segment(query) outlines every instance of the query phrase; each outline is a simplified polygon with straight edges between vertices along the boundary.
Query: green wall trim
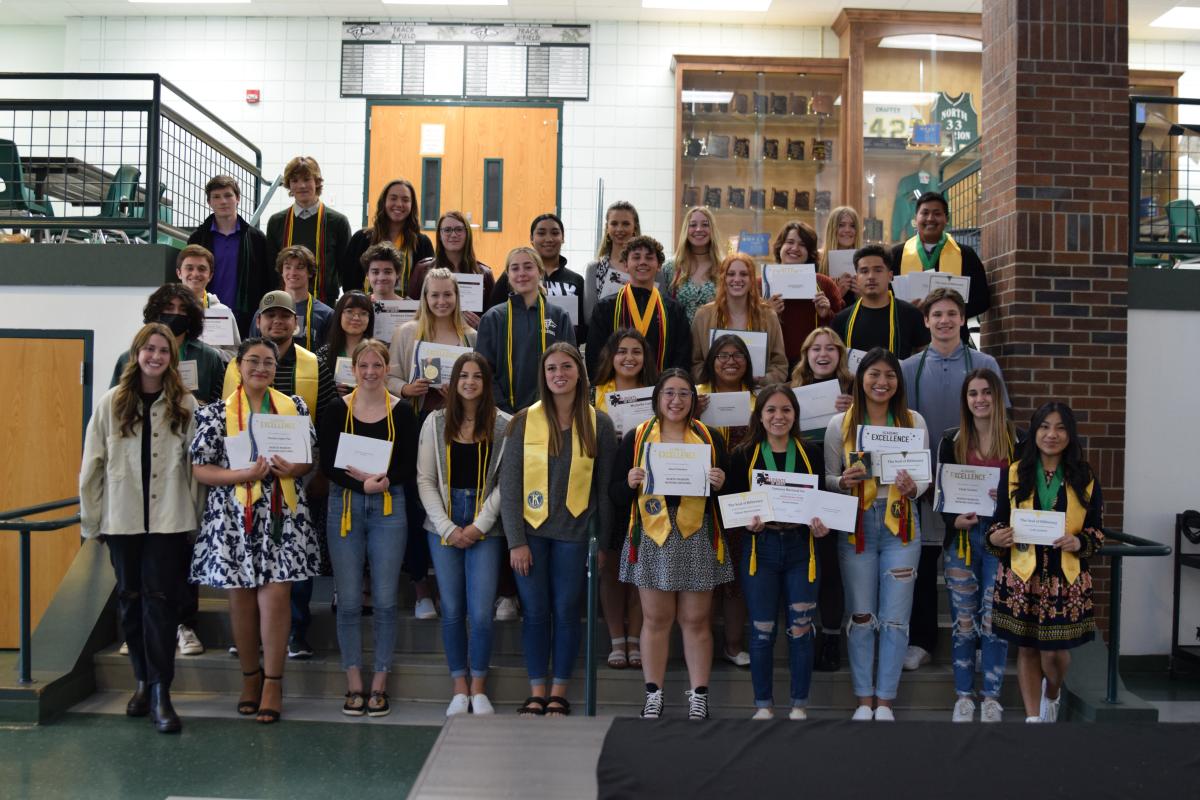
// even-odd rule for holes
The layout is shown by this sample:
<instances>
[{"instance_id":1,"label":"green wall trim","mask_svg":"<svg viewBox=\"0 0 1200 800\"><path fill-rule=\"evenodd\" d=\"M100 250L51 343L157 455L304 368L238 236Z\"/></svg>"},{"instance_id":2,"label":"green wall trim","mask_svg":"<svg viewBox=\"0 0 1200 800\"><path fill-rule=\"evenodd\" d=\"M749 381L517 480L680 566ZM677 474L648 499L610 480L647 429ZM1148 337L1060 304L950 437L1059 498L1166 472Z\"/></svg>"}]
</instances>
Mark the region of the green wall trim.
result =
<instances>
[{"instance_id":1,"label":"green wall trim","mask_svg":"<svg viewBox=\"0 0 1200 800\"><path fill-rule=\"evenodd\" d=\"M158 244L6 244L0 245L0 286L88 286L103 287L132 286L157 287L175 278L175 261L179 251L172 247Z\"/></svg>"},{"instance_id":2,"label":"green wall trim","mask_svg":"<svg viewBox=\"0 0 1200 800\"><path fill-rule=\"evenodd\" d=\"M1128 305L1131 310L1161 310L1200 311L1200 270L1184 269L1164 269L1135 267L1128 270Z\"/></svg>"}]
</instances>

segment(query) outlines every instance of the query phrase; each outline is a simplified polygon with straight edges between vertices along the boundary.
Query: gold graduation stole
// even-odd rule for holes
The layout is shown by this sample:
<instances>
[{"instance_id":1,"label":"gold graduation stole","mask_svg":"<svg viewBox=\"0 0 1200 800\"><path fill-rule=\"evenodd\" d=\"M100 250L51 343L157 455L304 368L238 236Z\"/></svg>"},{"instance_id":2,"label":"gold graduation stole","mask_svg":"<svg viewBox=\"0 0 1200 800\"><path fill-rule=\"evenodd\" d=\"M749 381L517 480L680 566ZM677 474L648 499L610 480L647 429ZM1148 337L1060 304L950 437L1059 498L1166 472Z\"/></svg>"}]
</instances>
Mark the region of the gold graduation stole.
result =
<instances>
[{"instance_id":1,"label":"gold graduation stole","mask_svg":"<svg viewBox=\"0 0 1200 800\"><path fill-rule=\"evenodd\" d=\"M295 393L303 398L309 409L310 414L316 414L318 391L318 362L315 354L293 343L296 354L294 380ZM237 359L231 359L225 371L222 394L226 397L232 396L239 387L241 382Z\"/></svg>"},{"instance_id":2,"label":"gold graduation stole","mask_svg":"<svg viewBox=\"0 0 1200 800\"><path fill-rule=\"evenodd\" d=\"M918 235L908 239L903 246L900 273L905 274L933 270L960 276L962 275L962 251L951 235L944 233L942 239L932 252L926 253Z\"/></svg>"},{"instance_id":3,"label":"gold graduation stole","mask_svg":"<svg viewBox=\"0 0 1200 800\"><path fill-rule=\"evenodd\" d=\"M885 525L894 535L898 535L905 546L911 542L914 525L912 503L909 498L901 495L896 485L892 483L888 488L887 507L885 517ZM863 527L863 516L866 509L870 508L876 499L879 484L877 478L868 478L860 482L854 493L860 498L855 532L849 536L854 545L857 554L865 551L865 531ZM842 426L844 464L850 462L850 455L854 447L854 437L851 428L854 405L844 415ZM911 415L905 422L904 427L912 427ZM893 424L891 412L889 412L889 424Z\"/></svg>"},{"instance_id":4,"label":"gold graduation stole","mask_svg":"<svg viewBox=\"0 0 1200 800\"><path fill-rule=\"evenodd\" d=\"M896 322L896 302L894 294L888 289L889 301L888 309L889 319L889 332L888 351L892 353L896 352L897 327ZM859 310L863 301L860 297L856 302L847 323L846 336L846 349L853 349L853 332Z\"/></svg>"},{"instance_id":5,"label":"gold graduation stole","mask_svg":"<svg viewBox=\"0 0 1200 800\"><path fill-rule=\"evenodd\" d=\"M352 502L352 491L347 487L343 487L343 509L340 524L340 536L345 538L351 528L352 522L351 508ZM354 431L353 402L357 388L346 396L345 401L347 408L343 431L353 435ZM387 440L394 448L395 438L395 430L390 399L390 394L386 403L385 414L387 425ZM383 490L383 516L391 516L392 512L391 494L389 490Z\"/></svg>"},{"instance_id":6,"label":"gold graduation stole","mask_svg":"<svg viewBox=\"0 0 1200 800\"><path fill-rule=\"evenodd\" d=\"M236 437L246 429L253 413L245 390L240 383L225 399L226 437ZM243 508L245 532L249 534L253 528L253 505L264 496L262 480L235 485L235 498ZM264 400L271 413L292 416L298 415L297 407L289 397L268 386ZM294 515L298 504L298 492L295 478L278 478L271 476L279 485L288 508ZM274 492L272 498L272 519L277 518L281 511L278 492ZM235 407L232 414L230 406Z\"/></svg>"},{"instance_id":7,"label":"gold graduation stole","mask_svg":"<svg viewBox=\"0 0 1200 800\"><path fill-rule=\"evenodd\" d=\"M1077 536L1083 531L1086 512L1084 502L1089 501L1094 489L1094 479L1086 487L1087 499L1081 500L1069 484L1064 484L1067 499L1066 522L1066 533ZM1010 552L1010 565L1014 572L1024 581L1028 581L1035 571L1037 560L1035 546L1026 545L1022 547L1014 544ZM1069 585L1073 585L1080 574L1081 569L1078 554L1060 550L1062 572ZM1009 466L1009 494L1012 507L1033 510L1036 490L1024 501L1016 502L1015 497L1018 484L1017 470L1018 464L1014 463Z\"/></svg>"},{"instance_id":8,"label":"gold graduation stole","mask_svg":"<svg viewBox=\"0 0 1200 800\"><path fill-rule=\"evenodd\" d=\"M617 391L615 379L604 384L595 387L595 399L594 406L596 410L608 412L608 407L605 394Z\"/></svg>"},{"instance_id":9,"label":"gold graduation stole","mask_svg":"<svg viewBox=\"0 0 1200 800\"><path fill-rule=\"evenodd\" d=\"M659 329L657 353L658 368L661 372L664 367L667 331L667 321L664 304L656 286L651 289L645 312L639 312L632 285L627 283L616 296L613 314L613 330L633 325L644 337L649 338L649 330L656 315L659 321Z\"/></svg>"},{"instance_id":10,"label":"gold graduation stole","mask_svg":"<svg viewBox=\"0 0 1200 800\"><path fill-rule=\"evenodd\" d=\"M313 293L320 297L321 293L325 256L326 224L325 207L323 202L318 201L314 254L316 265ZM295 213L295 204L289 208L285 224L285 246L292 246L294 229Z\"/></svg>"},{"instance_id":11,"label":"gold graduation stole","mask_svg":"<svg viewBox=\"0 0 1200 800\"><path fill-rule=\"evenodd\" d=\"M548 446L549 430L547 417L540 400L529 407L526 414L526 426L524 434L523 487L525 494L523 506L523 518L536 531L549 517L548 496ZM566 505L572 516L577 518L586 512L591 492L594 458L586 454L577 426L572 423L572 451ZM589 407L588 410L595 426L595 410Z\"/></svg>"},{"instance_id":12,"label":"gold graduation stole","mask_svg":"<svg viewBox=\"0 0 1200 800\"><path fill-rule=\"evenodd\" d=\"M630 513L628 533L631 539L628 561L636 564L640 538L639 532L643 532L660 547L664 545L670 533L671 525L665 497L657 494L644 494L644 485ZM714 496L707 499L700 497L681 497L676 515L676 524L684 540L697 532L702 526L706 507L712 502L713 546L719 563L725 563L725 550ZM661 432L657 416L638 425L634 443L635 466L643 467L648 443L661 443ZM718 457L711 433L703 423L693 420L685 436L685 443L708 444L710 448L711 467L718 466Z\"/></svg>"},{"instance_id":13,"label":"gold graduation stole","mask_svg":"<svg viewBox=\"0 0 1200 800\"><path fill-rule=\"evenodd\" d=\"M753 486L753 472L761 454L764 468L776 472L776 464L774 460L774 454L769 447L764 451L761 440L756 446L748 465L748 485ZM798 451L803 460L808 474L814 474L812 464L799 440L793 437L789 441L784 472L795 472L795 455ZM809 538L810 557L808 564L808 582L813 583L816 579L815 538L812 533L810 525ZM749 573L752 577L757 572L757 561L756 550L757 534L752 534L752 547L749 568Z\"/></svg>"}]
</instances>

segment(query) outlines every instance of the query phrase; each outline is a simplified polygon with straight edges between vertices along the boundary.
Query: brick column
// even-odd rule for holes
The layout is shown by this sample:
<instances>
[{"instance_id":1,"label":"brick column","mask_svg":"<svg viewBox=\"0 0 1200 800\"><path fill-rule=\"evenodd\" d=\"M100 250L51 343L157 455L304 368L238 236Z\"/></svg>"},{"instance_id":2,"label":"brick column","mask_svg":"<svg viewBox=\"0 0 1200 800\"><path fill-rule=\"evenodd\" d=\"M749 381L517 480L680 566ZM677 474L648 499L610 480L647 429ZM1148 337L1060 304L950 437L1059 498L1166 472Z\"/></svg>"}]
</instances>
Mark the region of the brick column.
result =
<instances>
[{"instance_id":1,"label":"brick column","mask_svg":"<svg viewBox=\"0 0 1200 800\"><path fill-rule=\"evenodd\" d=\"M1119 528L1122 518L1125 444L1128 199L1128 25L1126 0L1078 0L1074 3L984 0L982 10L983 50L981 252L992 289L993 307L983 328L983 347L997 357L1005 374L1019 424L1026 425L1033 410L1048 399L1065 400L1076 412L1089 461L1097 470L1104 490L1106 524ZM1099 619L1107 630L1108 565L1093 565Z\"/></svg>"}]
</instances>

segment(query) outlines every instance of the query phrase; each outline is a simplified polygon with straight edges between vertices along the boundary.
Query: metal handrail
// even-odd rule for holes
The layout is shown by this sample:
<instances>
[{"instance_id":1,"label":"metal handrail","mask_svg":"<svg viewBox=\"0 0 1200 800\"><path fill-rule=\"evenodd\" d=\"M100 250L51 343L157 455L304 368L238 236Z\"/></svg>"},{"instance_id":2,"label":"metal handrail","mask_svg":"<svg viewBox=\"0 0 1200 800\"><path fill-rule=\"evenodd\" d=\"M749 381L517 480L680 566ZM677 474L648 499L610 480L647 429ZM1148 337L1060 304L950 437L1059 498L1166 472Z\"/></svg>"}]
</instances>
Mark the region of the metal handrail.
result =
<instances>
[{"instance_id":1,"label":"metal handrail","mask_svg":"<svg viewBox=\"0 0 1200 800\"><path fill-rule=\"evenodd\" d=\"M1105 538L1119 544L1103 544L1096 554L1110 557L1110 615L1106 703L1117 704L1118 700L1122 574L1123 557L1158 557L1171 555L1172 547L1114 529L1101 528Z\"/></svg>"},{"instance_id":2,"label":"metal handrail","mask_svg":"<svg viewBox=\"0 0 1200 800\"><path fill-rule=\"evenodd\" d=\"M19 598L20 631L19 684L32 684L30 573L30 534L35 531L42 532L55 531L79 522L81 516L77 513L69 517L52 520L31 521L24 518L79 504L79 497L74 497L0 513L0 530L18 531L19 537Z\"/></svg>"},{"instance_id":3,"label":"metal handrail","mask_svg":"<svg viewBox=\"0 0 1200 800\"><path fill-rule=\"evenodd\" d=\"M597 609L599 574L599 566L598 559L599 549L596 531L596 519L594 514L588 527L587 591L586 606L585 684L584 690L585 700L585 716L596 717L597 693L597 670L595 660L595 637L597 625Z\"/></svg>"}]
</instances>

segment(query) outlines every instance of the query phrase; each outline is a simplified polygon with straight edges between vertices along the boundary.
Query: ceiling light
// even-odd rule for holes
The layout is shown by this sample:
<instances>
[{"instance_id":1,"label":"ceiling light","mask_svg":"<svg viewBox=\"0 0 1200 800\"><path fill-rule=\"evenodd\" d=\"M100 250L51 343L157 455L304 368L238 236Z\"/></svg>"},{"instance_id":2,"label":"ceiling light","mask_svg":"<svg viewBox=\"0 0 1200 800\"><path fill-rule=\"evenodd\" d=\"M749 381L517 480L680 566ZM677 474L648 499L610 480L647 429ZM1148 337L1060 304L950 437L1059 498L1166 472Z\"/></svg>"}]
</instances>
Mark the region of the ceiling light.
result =
<instances>
[{"instance_id":1,"label":"ceiling light","mask_svg":"<svg viewBox=\"0 0 1200 800\"><path fill-rule=\"evenodd\" d=\"M771 7L771 0L642 0L642 7L646 9L664 9L694 11L765 12Z\"/></svg>"},{"instance_id":2,"label":"ceiling light","mask_svg":"<svg viewBox=\"0 0 1200 800\"><path fill-rule=\"evenodd\" d=\"M1150 27L1161 27L1191 29L1200 29L1200 8L1187 6L1176 6L1160 16L1150 23Z\"/></svg>"},{"instance_id":3,"label":"ceiling light","mask_svg":"<svg viewBox=\"0 0 1200 800\"><path fill-rule=\"evenodd\" d=\"M729 103L733 96L733 91L688 90L681 91L681 102L688 103Z\"/></svg>"},{"instance_id":4,"label":"ceiling light","mask_svg":"<svg viewBox=\"0 0 1200 800\"><path fill-rule=\"evenodd\" d=\"M249 4L252 0L128 0L128 2L135 4L152 4L175 5L202 5Z\"/></svg>"},{"instance_id":5,"label":"ceiling light","mask_svg":"<svg viewBox=\"0 0 1200 800\"><path fill-rule=\"evenodd\" d=\"M982 41L963 37L935 34L908 34L883 37L879 43L879 48L906 49L929 51L956 52L982 52Z\"/></svg>"},{"instance_id":6,"label":"ceiling light","mask_svg":"<svg viewBox=\"0 0 1200 800\"><path fill-rule=\"evenodd\" d=\"M382 0L383 4L394 5L419 6L508 6L508 0Z\"/></svg>"}]
</instances>

